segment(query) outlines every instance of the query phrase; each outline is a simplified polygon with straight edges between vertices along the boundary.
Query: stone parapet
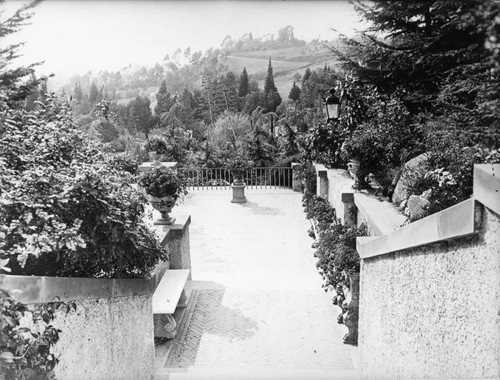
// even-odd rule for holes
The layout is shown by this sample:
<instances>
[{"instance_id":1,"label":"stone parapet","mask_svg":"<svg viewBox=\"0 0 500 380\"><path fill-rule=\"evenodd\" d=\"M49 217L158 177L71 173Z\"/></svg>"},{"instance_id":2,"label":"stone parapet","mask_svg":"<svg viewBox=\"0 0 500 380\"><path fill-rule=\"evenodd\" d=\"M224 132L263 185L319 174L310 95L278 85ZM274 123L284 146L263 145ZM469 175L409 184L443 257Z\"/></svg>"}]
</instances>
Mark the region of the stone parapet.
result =
<instances>
[{"instance_id":1,"label":"stone parapet","mask_svg":"<svg viewBox=\"0 0 500 380\"><path fill-rule=\"evenodd\" d=\"M358 239L358 251L362 259L361 265L359 334L360 364L363 378L389 379L394 378L500 378L500 321L498 314L500 307L500 224L498 187L499 183L496 173L500 172L500 165L479 165L474 168L474 194L473 198L385 235Z\"/></svg>"},{"instance_id":2,"label":"stone parapet","mask_svg":"<svg viewBox=\"0 0 500 380\"><path fill-rule=\"evenodd\" d=\"M1 275L0 280L0 287L7 290L18 300L28 305L58 301L72 301L76 307L76 311L72 308L68 313L64 307L56 311L55 319L50 323L56 328L61 330L60 340L54 347L54 354L61 359L55 370L55 376L60 379L97 379L118 378L151 379L153 375L154 359L154 345L152 307L152 296L155 284L153 280L71 278L28 276L11 276ZM42 321L35 327L28 313L21 320L21 326L43 331L44 325Z\"/></svg>"}]
</instances>

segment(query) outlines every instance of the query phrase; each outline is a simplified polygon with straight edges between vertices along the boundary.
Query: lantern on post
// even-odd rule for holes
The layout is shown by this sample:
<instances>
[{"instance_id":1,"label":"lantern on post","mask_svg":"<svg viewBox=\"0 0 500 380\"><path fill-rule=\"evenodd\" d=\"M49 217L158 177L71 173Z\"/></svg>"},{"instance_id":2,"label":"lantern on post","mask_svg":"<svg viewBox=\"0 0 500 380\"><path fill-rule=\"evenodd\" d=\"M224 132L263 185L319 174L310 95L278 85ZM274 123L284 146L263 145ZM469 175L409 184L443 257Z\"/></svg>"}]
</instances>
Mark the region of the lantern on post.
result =
<instances>
[{"instance_id":1,"label":"lantern on post","mask_svg":"<svg viewBox=\"0 0 500 380\"><path fill-rule=\"evenodd\" d=\"M325 103L327 118L327 122L334 121L338 120L340 115L340 99L336 96L335 95L335 89L331 87L329 91L330 95L325 99Z\"/></svg>"}]
</instances>

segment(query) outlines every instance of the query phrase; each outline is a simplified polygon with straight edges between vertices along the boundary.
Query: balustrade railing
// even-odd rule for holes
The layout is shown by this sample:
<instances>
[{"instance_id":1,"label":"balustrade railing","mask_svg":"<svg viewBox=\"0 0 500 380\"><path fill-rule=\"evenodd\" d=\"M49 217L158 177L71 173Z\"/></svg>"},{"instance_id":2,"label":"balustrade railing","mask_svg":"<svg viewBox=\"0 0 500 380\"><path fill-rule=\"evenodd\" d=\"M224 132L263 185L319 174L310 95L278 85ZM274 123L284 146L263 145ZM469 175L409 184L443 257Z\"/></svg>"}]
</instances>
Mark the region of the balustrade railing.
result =
<instances>
[{"instance_id":1,"label":"balustrade railing","mask_svg":"<svg viewBox=\"0 0 500 380\"><path fill-rule=\"evenodd\" d=\"M234 179L232 174L228 168L178 168L178 172L183 175L188 189L212 189L216 190L221 189L229 189ZM292 188L292 169L289 167L257 167L246 170L242 178L249 189L265 189Z\"/></svg>"}]
</instances>

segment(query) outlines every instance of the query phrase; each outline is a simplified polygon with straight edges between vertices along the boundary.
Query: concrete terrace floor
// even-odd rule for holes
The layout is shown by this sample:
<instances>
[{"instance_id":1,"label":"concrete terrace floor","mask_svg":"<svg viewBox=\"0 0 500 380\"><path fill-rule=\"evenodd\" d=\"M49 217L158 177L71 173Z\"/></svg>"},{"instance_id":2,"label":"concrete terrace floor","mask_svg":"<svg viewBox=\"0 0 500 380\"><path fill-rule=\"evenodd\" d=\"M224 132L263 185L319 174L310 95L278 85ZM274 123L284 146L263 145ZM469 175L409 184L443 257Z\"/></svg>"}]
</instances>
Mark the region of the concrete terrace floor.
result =
<instances>
[{"instance_id":1,"label":"concrete terrace floor","mask_svg":"<svg viewBox=\"0 0 500 380\"><path fill-rule=\"evenodd\" d=\"M174 208L172 215L190 214L192 218L190 229L192 280L187 286L191 298L181 322L175 339L156 348L156 379L336 379L357 378L356 363L357 348L343 344L342 339L347 329L335 321L341 309L331 304L331 294L326 294L321 288L321 279L315 266L311 238L306 234L310 225L303 212L301 202L302 194L286 189L246 189L248 202L244 204L231 203L231 190L194 190L187 195L183 204Z\"/></svg>"}]
</instances>

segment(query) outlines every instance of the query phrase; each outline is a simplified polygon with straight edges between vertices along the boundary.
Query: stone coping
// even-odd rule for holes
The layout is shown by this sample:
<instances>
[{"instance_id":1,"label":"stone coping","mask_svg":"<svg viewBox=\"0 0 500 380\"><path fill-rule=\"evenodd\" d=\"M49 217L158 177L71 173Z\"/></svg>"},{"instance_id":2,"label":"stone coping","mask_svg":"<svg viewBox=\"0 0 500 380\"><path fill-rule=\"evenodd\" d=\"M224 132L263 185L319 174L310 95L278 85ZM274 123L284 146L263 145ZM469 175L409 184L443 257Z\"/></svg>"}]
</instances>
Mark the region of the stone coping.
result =
<instances>
[{"instance_id":1,"label":"stone coping","mask_svg":"<svg viewBox=\"0 0 500 380\"><path fill-rule=\"evenodd\" d=\"M475 220L476 216L480 215L481 209L476 203L474 199L470 199L437 213L407 225L391 233L373 237L357 237L357 250L361 258L364 259L433 243L470 235L477 232L477 228Z\"/></svg>"},{"instance_id":2,"label":"stone coping","mask_svg":"<svg viewBox=\"0 0 500 380\"><path fill-rule=\"evenodd\" d=\"M369 229L374 235L378 236L387 234L399 228L407 221L407 217L400 212L396 210L394 204L384 201L366 191L354 192L354 203L368 224Z\"/></svg>"},{"instance_id":3,"label":"stone coping","mask_svg":"<svg viewBox=\"0 0 500 380\"><path fill-rule=\"evenodd\" d=\"M474 166L474 171L473 188L474 198L490 209L500 215L500 164L481 164Z\"/></svg>"},{"instance_id":4,"label":"stone coping","mask_svg":"<svg viewBox=\"0 0 500 380\"><path fill-rule=\"evenodd\" d=\"M398 230L375 237L357 237L357 250L362 259L381 255L446 240L467 236L477 233L480 227L483 205L494 212L500 215L500 164L480 164L474 166L473 198L467 200L449 208L405 226ZM361 199L359 194L355 194L355 201Z\"/></svg>"},{"instance_id":5,"label":"stone coping","mask_svg":"<svg viewBox=\"0 0 500 380\"><path fill-rule=\"evenodd\" d=\"M58 300L63 301L73 301L87 299L95 299L121 297L127 297L141 295L153 294L155 287L155 282L151 279L111 279L60 277L28 276L0 275L0 287L10 292L12 296L21 302L29 304L45 303Z\"/></svg>"},{"instance_id":6,"label":"stone coping","mask_svg":"<svg viewBox=\"0 0 500 380\"><path fill-rule=\"evenodd\" d=\"M164 247L169 239L181 238L191 223L191 215L178 215L174 212L170 215L175 218L174 224L168 225L154 225L154 227L161 240L161 245Z\"/></svg>"}]
</instances>

